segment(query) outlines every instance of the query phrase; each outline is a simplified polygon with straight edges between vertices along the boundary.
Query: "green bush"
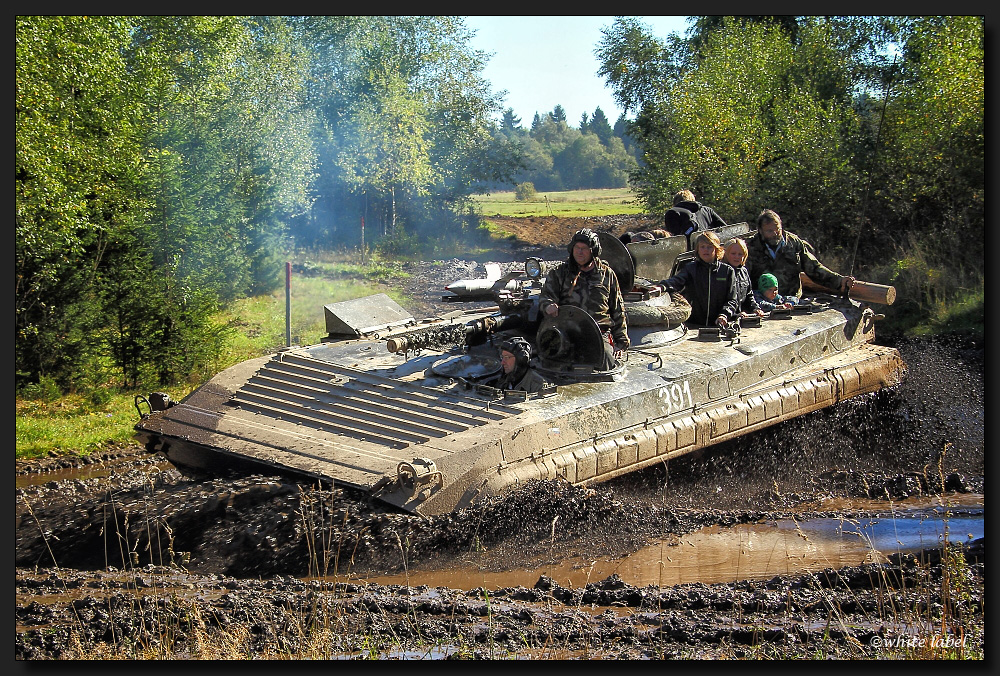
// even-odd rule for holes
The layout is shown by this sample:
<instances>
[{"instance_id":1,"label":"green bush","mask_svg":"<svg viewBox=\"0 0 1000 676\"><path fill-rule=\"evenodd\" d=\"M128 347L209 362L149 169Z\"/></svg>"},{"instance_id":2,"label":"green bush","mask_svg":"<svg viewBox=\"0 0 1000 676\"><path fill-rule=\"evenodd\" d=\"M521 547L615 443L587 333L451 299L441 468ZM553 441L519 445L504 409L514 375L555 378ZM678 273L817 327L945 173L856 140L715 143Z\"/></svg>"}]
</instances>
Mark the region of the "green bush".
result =
<instances>
[{"instance_id":1,"label":"green bush","mask_svg":"<svg viewBox=\"0 0 1000 676\"><path fill-rule=\"evenodd\" d=\"M54 401L60 397L62 393L54 378L42 374L38 383L30 383L21 388L20 395L22 398L37 401L50 402Z\"/></svg>"},{"instance_id":2,"label":"green bush","mask_svg":"<svg viewBox=\"0 0 1000 676\"><path fill-rule=\"evenodd\" d=\"M374 246L373 250L373 254L379 257L388 258L393 258L408 255L412 255L422 250L422 244L417 234L413 233L409 233L400 228L380 238Z\"/></svg>"},{"instance_id":3,"label":"green bush","mask_svg":"<svg viewBox=\"0 0 1000 676\"><path fill-rule=\"evenodd\" d=\"M534 199L537 195L537 192L533 183L527 181L516 185L515 192L515 199L518 201L526 201Z\"/></svg>"},{"instance_id":4,"label":"green bush","mask_svg":"<svg viewBox=\"0 0 1000 676\"><path fill-rule=\"evenodd\" d=\"M112 392L106 388L96 388L89 391L87 395L87 398L89 402L95 409L102 410L112 401Z\"/></svg>"}]
</instances>

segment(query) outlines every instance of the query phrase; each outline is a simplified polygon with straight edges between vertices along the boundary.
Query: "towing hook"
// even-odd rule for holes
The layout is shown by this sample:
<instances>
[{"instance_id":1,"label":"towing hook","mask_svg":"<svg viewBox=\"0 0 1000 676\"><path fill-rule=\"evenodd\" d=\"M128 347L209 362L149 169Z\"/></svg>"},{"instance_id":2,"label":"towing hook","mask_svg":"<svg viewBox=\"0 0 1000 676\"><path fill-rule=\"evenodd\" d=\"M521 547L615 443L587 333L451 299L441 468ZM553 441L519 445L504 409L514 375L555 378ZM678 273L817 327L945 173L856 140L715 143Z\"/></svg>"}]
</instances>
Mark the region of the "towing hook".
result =
<instances>
[{"instance_id":1,"label":"towing hook","mask_svg":"<svg viewBox=\"0 0 1000 676\"><path fill-rule=\"evenodd\" d=\"M139 415L140 419L143 419L152 413L152 408L150 404L146 398L141 395L135 395L134 400L134 404L136 408ZM144 402L148 408L148 412L144 414L140 406L140 402Z\"/></svg>"},{"instance_id":2,"label":"towing hook","mask_svg":"<svg viewBox=\"0 0 1000 676\"><path fill-rule=\"evenodd\" d=\"M148 399L140 395L136 395L134 399L134 404L138 412L141 420L154 412L161 412L166 410L171 407L175 406L178 402L173 401L168 394L161 392L154 392L150 394ZM148 411L144 414L140 406L140 402L145 403Z\"/></svg>"},{"instance_id":3,"label":"towing hook","mask_svg":"<svg viewBox=\"0 0 1000 676\"><path fill-rule=\"evenodd\" d=\"M397 467L397 474L396 481L398 486L418 500L425 500L433 491L443 487L443 476L432 460L425 458L415 458L410 462L400 462Z\"/></svg>"}]
</instances>

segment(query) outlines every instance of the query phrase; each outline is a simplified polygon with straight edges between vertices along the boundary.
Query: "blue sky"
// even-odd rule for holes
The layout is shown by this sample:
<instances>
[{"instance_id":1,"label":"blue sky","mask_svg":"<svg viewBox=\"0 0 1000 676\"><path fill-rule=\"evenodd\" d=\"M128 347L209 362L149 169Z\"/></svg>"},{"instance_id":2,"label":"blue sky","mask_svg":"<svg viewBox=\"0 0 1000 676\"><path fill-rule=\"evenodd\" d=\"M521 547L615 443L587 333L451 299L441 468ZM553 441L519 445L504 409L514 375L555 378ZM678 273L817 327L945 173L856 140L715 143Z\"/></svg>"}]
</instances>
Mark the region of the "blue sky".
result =
<instances>
[{"instance_id":1,"label":"blue sky","mask_svg":"<svg viewBox=\"0 0 1000 676\"><path fill-rule=\"evenodd\" d=\"M529 127L535 113L543 114L549 112L559 103L565 109L570 126L578 126L583 112L590 114L599 106L613 125L623 112L614 101L611 91L596 73L600 65L593 52L602 38L601 29L612 25L614 16L467 16L466 25L477 33L470 45L493 55L483 74L492 84L494 91L507 90L505 107L513 108L525 128ZM637 18L651 28L656 37L664 38L671 33L683 34L687 27L686 16L642 16Z\"/></svg>"}]
</instances>

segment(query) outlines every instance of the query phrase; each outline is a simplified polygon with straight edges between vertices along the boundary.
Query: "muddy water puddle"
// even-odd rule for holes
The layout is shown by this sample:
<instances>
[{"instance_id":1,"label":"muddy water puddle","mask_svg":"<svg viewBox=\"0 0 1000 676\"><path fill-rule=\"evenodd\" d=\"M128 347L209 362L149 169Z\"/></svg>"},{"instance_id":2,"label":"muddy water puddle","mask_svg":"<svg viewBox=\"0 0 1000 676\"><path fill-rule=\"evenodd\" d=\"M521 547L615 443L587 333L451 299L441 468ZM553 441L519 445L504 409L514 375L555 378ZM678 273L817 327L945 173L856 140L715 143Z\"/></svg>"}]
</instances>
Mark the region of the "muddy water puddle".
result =
<instances>
[{"instance_id":1,"label":"muddy water puddle","mask_svg":"<svg viewBox=\"0 0 1000 676\"><path fill-rule=\"evenodd\" d=\"M847 518L790 519L725 527L715 526L657 542L619 560L589 560L577 557L554 564L497 572L478 569L474 556L467 559L464 566L437 570L412 569L405 574L364 577L367 582L416 586L493 589L518 586L532 587L543 574L564 587L577 588L615 574L633 586L666 586L698 582L708 584L804 573L884 561L888 555L939 546L946 537L951 542L965 542L984 537L984 500L982 495L961 495L950 498L943 506L941 500L908 500L878 518ZM869 510L852 500L854 512Z\"/></svg>"},{"instance_id":2,"label":"muddy water puddle","mask_svg":"<svg viewBox=\"0 0 1000 676\"><path fill-rule=\"evenodd\" d=\"M124 471L128 468L116 462L102 463L104 462L80 467L58 469L42 472L19 475L15 477L15 488L18 489L44 485L51 483L56 486L56 482L73 480L82 481L107 478L114 472ZM174 465L166 461L158 462L146 467L146 471L157 471L164 472L174 468Z\"/></svg>"}]
</instances>

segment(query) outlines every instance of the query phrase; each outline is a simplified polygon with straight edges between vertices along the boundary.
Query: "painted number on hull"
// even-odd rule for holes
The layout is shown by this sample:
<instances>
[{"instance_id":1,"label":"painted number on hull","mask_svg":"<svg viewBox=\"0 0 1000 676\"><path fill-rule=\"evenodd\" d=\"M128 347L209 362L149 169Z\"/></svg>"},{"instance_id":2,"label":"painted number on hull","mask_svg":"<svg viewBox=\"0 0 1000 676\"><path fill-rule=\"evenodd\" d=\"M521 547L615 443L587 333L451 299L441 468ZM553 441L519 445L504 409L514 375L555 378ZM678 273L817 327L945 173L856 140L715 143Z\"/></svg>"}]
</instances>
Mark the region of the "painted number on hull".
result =
<instances>
[{"instance_id":1,"label":"painted number on hull","mask_svg":"<svg viewBox=\"0 0 1000 676\"><path fill-rule=\"evenodd\" d=\"M664 400L664 406L668 415L680 410L693 408L693 401L688 381L683 381L683 384L673 383L668 387L664 387L661 391L661 395Z\"/></svg>"}]
</instances>

